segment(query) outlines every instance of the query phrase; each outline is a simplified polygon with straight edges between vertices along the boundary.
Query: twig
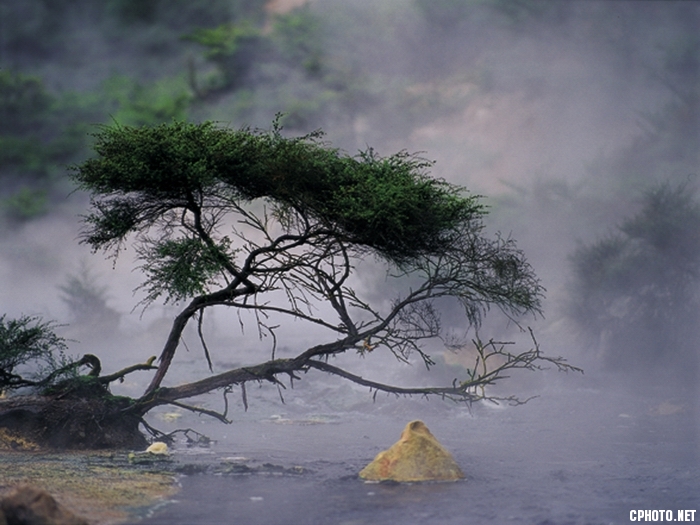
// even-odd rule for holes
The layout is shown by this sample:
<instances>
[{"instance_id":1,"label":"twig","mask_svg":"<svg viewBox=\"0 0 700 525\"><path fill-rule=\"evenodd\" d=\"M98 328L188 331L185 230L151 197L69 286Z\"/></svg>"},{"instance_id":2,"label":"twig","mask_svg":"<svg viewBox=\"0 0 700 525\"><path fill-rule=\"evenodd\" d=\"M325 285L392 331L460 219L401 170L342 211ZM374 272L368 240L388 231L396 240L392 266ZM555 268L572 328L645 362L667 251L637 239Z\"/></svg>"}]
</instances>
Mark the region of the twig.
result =
<instances>
[{"instance_id":1,"label":"twig","mask_svg":"<svg viewBox=\"0 0 700 525\"><path fill-rule=\"evenodd\" d=\"M204 309L201 309L198 314L198 320L197 325L198 335L203 348L206 360L210 371L213 372L213 366L210 353L203 334L202 328Z\"/></svg>"},{"instance_id":2,"label":"twig","mask_svg":"<svg viewBox=\"0 0 700 525\"><path fill-rule=\"evenodd\" d=\"M166 403L194 412L210 416L215 418L224 423L228 424L232 423L224 415L220 413L215 411L193 406L184 404L176 401L171 400Z\"/></svg>"},{"instance_id":3,"label":"twig","mask_svg":"<svg viewBox=\"0 0 700 525\"><path fill-rule=\"evenodd\" d=\"M245 382L241 382L241 387L242 399L245 411L247 412L248 408L247 395L246 389Z\"/></svg>"}]
</instances>

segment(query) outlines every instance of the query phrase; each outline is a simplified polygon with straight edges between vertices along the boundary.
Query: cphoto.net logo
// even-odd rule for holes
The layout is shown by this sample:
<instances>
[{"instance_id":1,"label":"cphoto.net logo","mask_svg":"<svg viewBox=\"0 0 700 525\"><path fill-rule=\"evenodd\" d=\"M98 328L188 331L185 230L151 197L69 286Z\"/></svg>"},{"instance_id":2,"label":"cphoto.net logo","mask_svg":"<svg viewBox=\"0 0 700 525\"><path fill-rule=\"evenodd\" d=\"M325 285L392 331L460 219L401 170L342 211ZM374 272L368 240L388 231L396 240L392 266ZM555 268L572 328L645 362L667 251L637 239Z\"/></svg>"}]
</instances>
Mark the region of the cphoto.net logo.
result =
<instances>
[{"instance_id":1,"label":"cphoto.net logo","mask_svg":"<svg viewBox=\"0 0 700 525\"><path fill-rule=\"evenodd\" d=\"M695 510L678 510L674 512L673 510L630 510L630 521L635 522L695 522Z\"/></svg>"}]
</instances>

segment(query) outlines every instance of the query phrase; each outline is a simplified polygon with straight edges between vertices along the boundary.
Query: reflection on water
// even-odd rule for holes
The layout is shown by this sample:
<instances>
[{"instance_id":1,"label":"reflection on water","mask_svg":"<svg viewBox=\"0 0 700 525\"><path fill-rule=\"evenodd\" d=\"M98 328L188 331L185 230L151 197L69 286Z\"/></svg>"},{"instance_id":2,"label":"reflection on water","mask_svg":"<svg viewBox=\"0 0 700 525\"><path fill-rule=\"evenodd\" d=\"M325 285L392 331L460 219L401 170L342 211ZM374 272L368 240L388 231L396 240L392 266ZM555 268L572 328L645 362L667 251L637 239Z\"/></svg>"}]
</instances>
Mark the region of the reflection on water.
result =
<instances>
[{"instance_id":1,"label":"reflection on water","mask_svg":"<svg viewBox=\"0 0 700 525\"><path fill-rule=\"evenodd\" d=\"M177 461L217 464L223 461L246 463L253 466L268 463L288 468L287 472L200 474L181 477L182 490L176 499L140 522L145 525L210 524L241 523L267 525L338 524L351 525L520 523L525 524L595 524L628 523L631 509L700 509L700 471L698 463L698 413L693 399L668 391L641 400L638 395L572 385L569 389L548 392L524 406L496 409L475 406L471 415L463 408L444 403L403 400L377 402L372 413L351 410L331 414L313 413L311 405L277 405L285 414L271 414L272 404L255 414L245 413L229 427L184 415L178 423L198 425L218 441L212 448L201 452L180 448L176 453ZM356 473L380 451L393 443L408 420L422 418L464 469L468 479L462 482L429 484L368 484L359 480ZM291 474L294 466L303 467L304 474Z\"/></svg>"}]
</instances>

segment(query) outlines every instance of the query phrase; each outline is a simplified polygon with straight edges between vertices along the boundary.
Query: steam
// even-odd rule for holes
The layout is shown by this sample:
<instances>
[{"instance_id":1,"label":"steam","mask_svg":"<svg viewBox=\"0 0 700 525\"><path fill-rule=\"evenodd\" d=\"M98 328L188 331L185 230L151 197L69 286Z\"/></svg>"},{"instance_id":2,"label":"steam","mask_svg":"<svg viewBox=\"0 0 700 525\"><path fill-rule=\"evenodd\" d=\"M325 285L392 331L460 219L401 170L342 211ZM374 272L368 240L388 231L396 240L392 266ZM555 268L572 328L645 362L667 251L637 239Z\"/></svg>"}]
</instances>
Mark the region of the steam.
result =
<instances>
[{"instance_id":1,"label":"steam","mask_svg":"<svg viewBox=\"0 0 700 525\"><path fill-rule=\"evenodd\" d=\"M291 124L292 133L323 127L331 144L353 152L371 146L386 155L405 148L437 161L433 174L484 196L491 209L488 228L516 238L548 290L544 319L529 319L546 351L597 367L593 354L578 346L563 310L571 270L567 259L581 243L590 243L605 235L635 211L641 190L660 180L697 177L697 165L682 155L672 167L662 159L634 177L625 172L624 155L637 155L639 142L649 139L648 119L680 101L668 82L685 89L690 75L675 80L666 68L669 53L697 30L698 6L682 2L535 2L515 13L502 2L464 2L453 21L432 17L426 2L354 1L320 0L308 3L309 14L319 20L323 51L321 76L311 77L288 65L284 85L269 85L270 66L256 65L244 90L192 109L192 117L267 128L275 112L288 110L323 94L340 101ZM6 224L0 240L0 277L4 285L0 308L9 315L36 314L63 322L72 320L69 305L61 299L61 290L85 263L97 289L105 288L104 306L119 316L118 332L107 342L101 333L90 334L87 326L66 329L91 345L105 344L107 359L132 361L158 353L172 310L156 307L145 313L133 309L140 297L132 293L141 277L131 270L134 253L125 252L116 266L78 244L79 218L85 200L67 196L65 202L48 216L19 225ZM191 44L160 41L153 26L133 24L128 42L103 20L80 20L71 15L55 24L81 28L55 60L29 66L29 52L5 41L0 57L6 65L28 69L45 77L52 89L93 89L115 72L134 74L142 83L184 72L183 53L158 54L164 49L196 55L202 51ZM208 321L218 341L243 349L255 344L255 335L244 343L236 321L215 315ZM481 329L501 340L518 334L517 328L497 316ZM290 326L281 350L313 339ZM68 61L66 57L76 46L88 54ZM246 112L238 111L244 96L255 101ZM270 12L284 12L284 2L271 2ZM281 107L266 106L262 101L270 94ZM197 362L197 348L181 358ZM227 362L239 359L228 353L219 359ZM367 276L368 287L379 276ZM97 12L87 11L83 17L98 16Z\"/></svg>"}]
</instances>

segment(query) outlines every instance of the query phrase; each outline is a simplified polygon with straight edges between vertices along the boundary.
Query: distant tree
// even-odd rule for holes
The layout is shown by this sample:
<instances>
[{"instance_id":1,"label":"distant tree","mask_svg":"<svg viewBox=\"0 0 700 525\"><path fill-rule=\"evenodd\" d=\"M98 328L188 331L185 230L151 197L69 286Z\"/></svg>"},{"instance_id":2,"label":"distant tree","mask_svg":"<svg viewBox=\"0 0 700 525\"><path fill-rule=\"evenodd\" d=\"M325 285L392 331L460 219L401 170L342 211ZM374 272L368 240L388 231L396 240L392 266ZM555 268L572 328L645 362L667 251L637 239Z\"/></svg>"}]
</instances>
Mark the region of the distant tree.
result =
<instances>
[{"instance_id":1,"label":"distant tree","mask_svg":"<svg viewBox=\"0 0 700 525\"><path fill-rule=\"evenodd\" d=\"M247 408L245 385L251 381L281 385L280 376L298 380L298 373L318 369L379 391L403 395L435 395L468 402L492 397L485 389L514 368L536 369L548 362L563 370L575 369L562 360L544 356L537 345L520 353L510 353L505 343L475 341L478 356L473 367L450 385L428 388L400 387L361 377L331 363L331 357L350 351L368 355L385 351L406 362L414 353L429 367L435 364L423 346L427 340L441 339L454 348L458 347L441 325L440 308L450 301L464 313L464 327L477 326L489 307L497 307L511 317L540 312L543 289L513 240L483 236L484 207L476 196L427 174L431 163L404 152L382 158L371 149L353 158L323 143L320 133L286 139L276 123L271 131L233 130L209 124L176 123L140 128L116 126L102 128L95 136L96 157L74 167L73 175L80 188L93 194L82 241L96 250L106 250L115 257L126 243L134 242L144 275L145 306L159 300L185 305L175 318L159 358L154 377L141 398L119 403L119 417L140 418L156 405L173 404L226 420L226 414L182 404L179 400L221 389L225 395L238 384ZM276 358L274 342L269 359L258 365L224 371L187 384L171 387L162 386L188 323L196 321L205 357L213 373L211 354L203 334L202 316L214 307L254 313L258 329L276 341L276 327L287 319L316 327L328 334L317 345L299 350L294 358ZM391 279L404 287L392 301L372 303L353 287L355 266L368 255L383 263ZM103 384L123 376L125 371L98 379ZM152 360L131 370L149 370Z\"/></svg>"},{"instance_id":2,"label":"distant tree","mask_svg":"<svg viewBox=\"0 0 700 525\"><path fill-rule=\"evenodd\" d=\"M694 192L687 184L675 185L665 183L656 186L644 194L640 211L621 225L619 231L590 245L580 247L571 257L573 276L569 314L577 323L591 346L601 347L606 365L616 369L659 370L665 368L677 373L680 369L695 374L698 355L697 344L700 302L700 206Z\"/></svg>"},{"instance_id":3,"label":"distant tree","mask_svg":"<svg viewBox=\"0 0 700 525\"><path fill-rule=\"evenodd\" d=\"M111 337L116 334L121 315L107 304L108 298L106 287L98 285L95 277L90 271L86 264L82 263L78 271L67 276L64 284L60 285L61 299L68 308L71 316L72 322L81 325L95 335L102 338L106 336Z\"/></svg>"}]
</instances>

